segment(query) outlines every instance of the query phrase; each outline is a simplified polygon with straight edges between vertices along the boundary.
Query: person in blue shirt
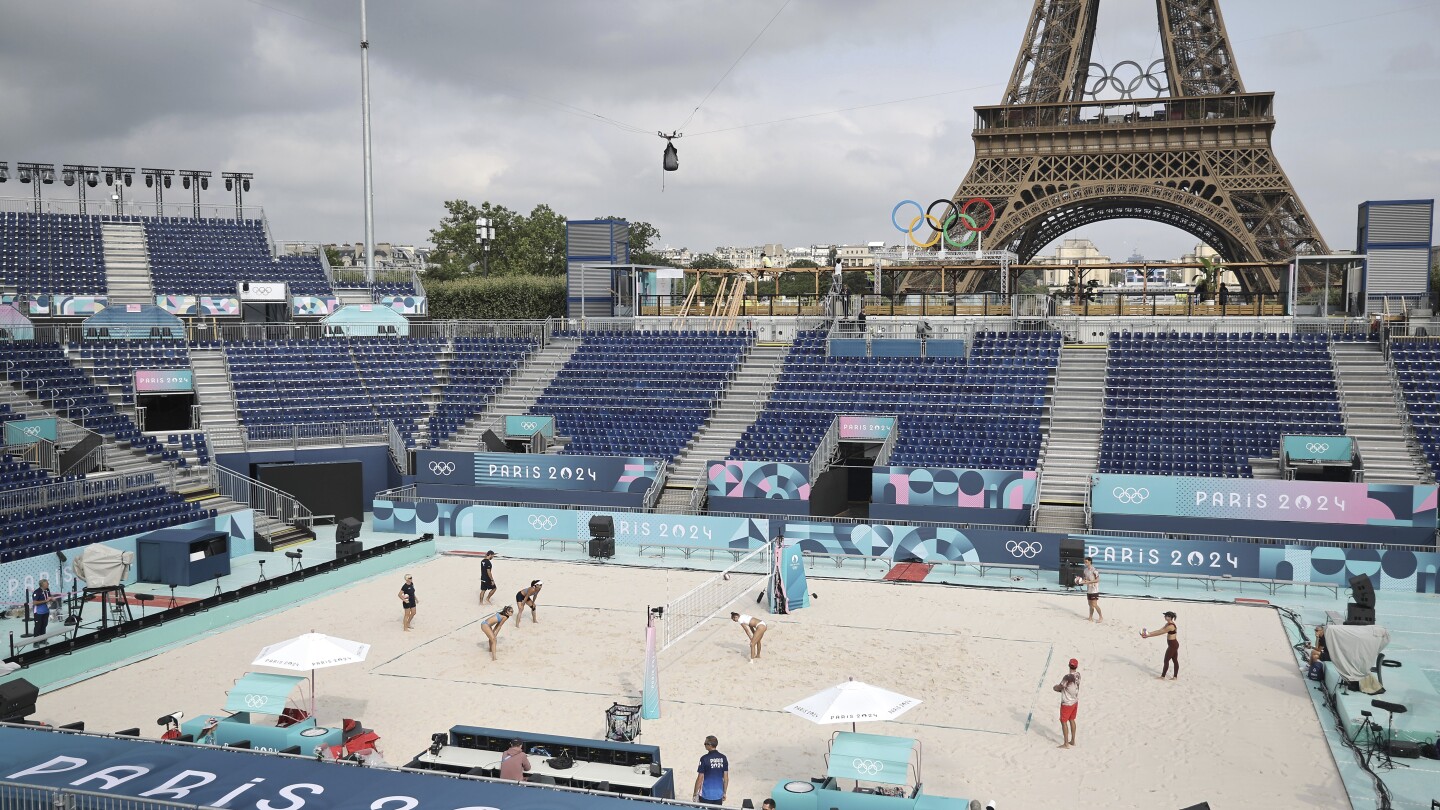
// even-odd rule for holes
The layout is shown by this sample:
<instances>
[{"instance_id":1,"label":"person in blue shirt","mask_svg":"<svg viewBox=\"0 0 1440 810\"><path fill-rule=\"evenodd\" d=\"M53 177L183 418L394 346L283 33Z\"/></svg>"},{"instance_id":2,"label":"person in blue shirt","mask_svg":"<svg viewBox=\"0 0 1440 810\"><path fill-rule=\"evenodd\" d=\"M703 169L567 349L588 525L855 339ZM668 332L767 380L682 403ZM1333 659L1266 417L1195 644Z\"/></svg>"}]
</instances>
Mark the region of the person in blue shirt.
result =
<instances>
[{"instance_id":1,"label":"person in blue shirt","mask_svg":"<svg viewBox=\"0 0 1440 810\"><path fill-rule=\"evenodd\" d=\"M700 758L694 789L694 798L698 803L712 805L722 805L728 793L729 770L727 757L718 751L718 740L713 734L705 738L704 745L707 752Z\"/></svg>"},{"instance_id":2,"label":"person in blue shirt","mask_svg":"<svg viewBox=\"0 0 1440 810\"><path fill-rule=\"evenodd\" d=\"M53 596L49 587L48 579L42 579L32 594L31 604L33 609L34 629L31 635L37 637L46 635L50 613L50 607ZM41 641L35 646L42 646L47 642Z\"/></svg>"}]
</instances>

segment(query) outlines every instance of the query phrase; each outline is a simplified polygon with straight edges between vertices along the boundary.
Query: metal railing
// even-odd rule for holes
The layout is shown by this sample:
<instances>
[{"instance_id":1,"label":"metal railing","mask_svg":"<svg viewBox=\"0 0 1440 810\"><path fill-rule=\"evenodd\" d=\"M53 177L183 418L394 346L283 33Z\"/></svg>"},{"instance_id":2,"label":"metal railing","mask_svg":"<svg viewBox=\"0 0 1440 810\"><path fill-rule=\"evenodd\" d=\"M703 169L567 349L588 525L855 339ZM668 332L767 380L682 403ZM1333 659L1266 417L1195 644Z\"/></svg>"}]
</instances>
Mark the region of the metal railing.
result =
<instances>
[{"instance_id":1,"label":"metal railing","mask_svg":"<svg viewBox=\"0 0 1440 810\"><path fill-rule=\"evenodd\" d=\"M227 322L208 317L204 318L186 318L187 338L193 341L220 341L225 343L335 339L326 335L321 322L248 323ZM542 348L548 340L551 321L537 320L491 321L471 320L444 320L440 321L410 321L409 338L452 339L462 337L487 338L521 338L535 340ZM79 343L85 340L82 325L73 323L43 323L34 325L31 336L15 342L56 343Z\"/></svg>"},{"instance_id":2,"label":"metal railing","mask_svg":"<svg viewBox=\"0 0 1440 810\"><path fill-rule=\"evenodd\" d=\"M29 462L34 467L48 470L53 473L58 473L58 454L56 444L46 439L41 438L34 442L23 444L3 446L0 450L0 454L6 455Z\"/></svg>"},{"instance_id":3,"label":"metal railing","mask_svg":"<svg viewBox=\"0 0 1440 810\"><path fill-rule=\"evenodd\" d=\"M705 464L691 488L687 504L689 514L703 514L708 497L708 470L709 460Z\"/></svg>"},{"instance_id":4,"label":"metal railing","mask_svg":"<svg viewBox=\"0 0 1440 810\"><path fill-rule=\"evenodd\" d=\"M86 474L98 469L103 469L105 465L106 445L102 443L97 445L87 452L77 457L65 460L57 471L59 475L78 474Z\"/></svg>"},{"instance_id":5,"label":"metal railing","mask_svg":"<svg viewBox=\"0 0 1440 810\"><path fill-rule=\"evenodd\" d=\"M889 461L899 437L900 429L900 419L896 415L893 427L888 434L878 450L873 466L878 467L888 465Z\"/></svg>"},{"instance_id":6,"label":"metal railing","mask_svg":"<svg viewBox=\"0 0 1440 810\"><path fill-rule=\"evenodd\" d=\"M1288 296L1283 293L1228 293L1224 304L1212 299L1201 301L1193 293L1172 289L1140 290L1123 290L1085 291L1078 294L1058 292L1051 295L1049 314L1091 316L1122 316L1126 315L1191 317L1196 316L1221 317L1253 317L1286 315Z\"/></svg>"},{"instance_id":7,"label":"metal railing","mask_svg":"<svg viewBox=\"0 0 1440 810\"><path fill-rule=\"evenodd\" d=\"M87 215L113 217L118 213L126 216L163 217L190 219L195 217L195 206L190 202L167 202L158 208L153 198L126 199L122 207L111 201L108 189L102 198L99 194L87 201ZM78 199L62 197L42 199L40 213L53 214L79 214ZM202 204L199 210L201 219L237 219L235 205ZM0 212L35 212L33 198L0 197ZM264 219L263 209L257 205L245 205L242 212L245 219Z\"/></svg>"},{"instance_id":8,"label":"metal railing","mask_svg":"<svg viewBox=\"0 0 1440 810\"><path fill-rule=\"evenodd\" d=\"M52 483L0 492L0 514L9 514L26 510L75 502L104 495L122 493L159 486L171 487L174 483L173 470L165 473L149 472L125 475L117 474L90 475L81 480Z\"/></svg>"},{"instance_id":9,"label":"metal railing","mask_svg":"<svg viewBox=\"0 0 1440 810\"><path fill-rule=\"evenodd\" d=\"M211 428L207 430L207 441L215 450L300 448L319 446L341 446L386 444L387 440L386 423L378 420L355 422L310 423L289 425L241 425L236 428Z\"/></svg>"},{"instance_id":10,"label":"metal railing","mask_svg":"<svg viewBox=\"0 0 1440 810\"><path fill-rule=\"evenodd\" d=\"M838 450L839 442L839 417L834 417L813 454L808 466L809 478L812 484L818 480L820 475L827 469Z\"/></svg>"},{"instance_id":11,"label":"metal railing","mask_svg":"<svg viewBox=\"0 0 1440 810\"><path fill-rule=\"evenodd\" d=\"M659 467L651 485L642 496L642 503L648 511L655 507L664 491L666 481L668 477L668 465L661 464Z\"/></svg>"},{"instance_id":12,"label":"metal railing","mask_svg":"<svg viewBox=\"0 0 1440 810\"><path fill-rule=\"evenodd\" d=\"M212 806L179 803L149 798L136 798L69 788L46 787L6 781L0 781L0 810L91 810L218 810Z\"/></svg>"},{"instance_id":13,"label":"metal railing","mask_svg":"<svg viewBox=\"0 0 1440 810\"><path fill-rule=\"evenodd\" d=\"M313 522L314 514L294 497L242 474L230 470L218 464L211 464L209 468L210 485L222 496L245 505L269 517L287 525L307 527Z\"/></svg>"},{"instance_id":14,"label":"metal railing","mask_svg":"<svg viewBox=\"0 0 1440 810\"><path fill-rule=\"evenodd\" d=\"M411 473L410 456L405 438L393 420L385 421L387 442L390 457L395 468L400 474L405 475Z\"/></svg>"}]
</instances>

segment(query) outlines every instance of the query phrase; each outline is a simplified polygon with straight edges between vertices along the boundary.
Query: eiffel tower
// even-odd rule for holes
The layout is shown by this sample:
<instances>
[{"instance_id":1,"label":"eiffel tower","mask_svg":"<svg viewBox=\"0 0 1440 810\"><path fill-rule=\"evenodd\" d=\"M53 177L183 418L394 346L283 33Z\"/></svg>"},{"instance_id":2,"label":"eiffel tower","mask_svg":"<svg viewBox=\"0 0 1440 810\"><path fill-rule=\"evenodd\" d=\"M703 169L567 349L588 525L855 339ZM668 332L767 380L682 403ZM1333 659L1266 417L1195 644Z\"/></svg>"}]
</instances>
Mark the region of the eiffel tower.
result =
<instances>
[{"instance_id":1,"label":"eiffel tower","mask_svg":"<svg viewBox=\"0 0 1440 810\"><path fill-rule=\"evenodd\" d=\"M1128 60L1109 68L1090 62L1099 0L1035 0L1027 31L1001 105L976 107L975 161L951 200L983 226L989 212L973 198L985 198L997 212L982 241L987 249L1010 249L1023 265L1059 236L1093 222L1125 218L1164 222L1194 235L1232 264L1243 289L1259 292L1279 292L1284 267L1296 253L1325 253L1329 250L1272 151L1273 93L1246 93L1216 0L1156 0L1164 56L1147 66ZM962 274L956 292L1008 288L1008 278L998 285L992 270ZM906 288L933 281L933 273L911 272Z\"/></svg>"}]
</instances>

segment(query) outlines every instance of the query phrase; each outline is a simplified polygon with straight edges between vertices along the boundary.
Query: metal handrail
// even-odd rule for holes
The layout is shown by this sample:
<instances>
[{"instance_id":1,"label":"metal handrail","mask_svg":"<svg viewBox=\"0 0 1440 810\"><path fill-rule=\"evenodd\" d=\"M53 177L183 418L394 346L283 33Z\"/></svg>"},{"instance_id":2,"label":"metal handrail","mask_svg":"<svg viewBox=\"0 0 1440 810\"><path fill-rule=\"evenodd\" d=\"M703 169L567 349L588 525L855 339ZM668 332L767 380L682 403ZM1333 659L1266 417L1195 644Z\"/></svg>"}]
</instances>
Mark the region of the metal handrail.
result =
<instances>
[{"instance_id":1,"label":"metal handrail","mask_svg":"<svg viewBox=\"0 0 1440 810\"><path fill-rule=\"evenodd\" d=\"M818 481L819 477L829 466L830 461L838 450L839 440L839 417L833 417L828 428L811 457L808 467L811 483Z\"/></svg>"},{"instance_id":2,"label":"metal handrail","mask_svg":"<svg viewBox=\"0 0 1440 810\"><path fill-rule=\"evenodd\" d=\"M77 469L84 473L97 469L102 469L104 466L106 446L103 442L80 457L72 460L57 471L61 475L66 475Z\"/></svg>"},{"instance_id":3,"label":"metal handrail","mask_svg":"<svg viewBox=\"0 0 1440 810\"><path fill-rule=\"evenodd\" d=\"M0 492L0 515L31 509L80 501L100 495L125 492L165 485L155 472L132 474L101 474L91 475L81 480L50 483Z\"/></svg>"},{"instance_id":4,"label":"metal handrail","mask_svg":"<svg viewBox=\"0 0 1440 810\"><path fill-rule=\"evenodd\" d=\"M397 471L402 475L409 474L410 470L408 448L404 437L393 420L387 420L386 427L387 443L391 460Z\"/></svg>"},{"instance_id":5,"label":"metal handrail","mask_svg":"<svg viewBox=\"0 0 1440 810\"><path fill-rule=\"evenodd\" d=\"M313 522L313 513L293 496L217 464L209 465L209 482L217 493L236 502L247 505L258 512L288 525L307 527Z\"/></svg>"},{"instance_id":6,"label":"metal handrail","mask_svg":"<svg viewBox=\"0 0 1440 810\"><path fill-rule=\"evenodd\" d=\"M642 496L642 503L646 509L653 509L663 493L668 475L668 465L658 465L657 473L651 485Z\"/></svg>"},{"instance_id":7,"label":"metal handrail","mask_svg":"<svg viewBox=\"0 0 1440 810\"><path fill-rule=\"evenodd\" d=\"M690 514L699 514L703 512L708 496L708 460L697 477L696 482L692 486L687 505Z\"/></svg>"}]
</instances>

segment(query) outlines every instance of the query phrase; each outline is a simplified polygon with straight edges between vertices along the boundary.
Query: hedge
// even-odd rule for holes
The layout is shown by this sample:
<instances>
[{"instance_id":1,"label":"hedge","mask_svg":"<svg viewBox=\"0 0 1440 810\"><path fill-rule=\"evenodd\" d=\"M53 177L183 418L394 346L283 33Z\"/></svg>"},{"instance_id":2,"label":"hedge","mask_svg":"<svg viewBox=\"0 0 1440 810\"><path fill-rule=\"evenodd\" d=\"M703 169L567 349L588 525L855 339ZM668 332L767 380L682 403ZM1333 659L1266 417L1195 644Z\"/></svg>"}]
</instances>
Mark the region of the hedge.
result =
<instances>
[{"instance_id":1,"label":"hedge","mask_svg":"<svg viewBox=\"0 0 1440 810\"><path fill-rule=\"evenodd\" d=\"M494 320L539 319L564 316L566 309L566 282L564 277L527 275L490 278L475 278L450 281L427 281L426 289L430 317L436 319Z\"/></svg>"}]
</instances>

